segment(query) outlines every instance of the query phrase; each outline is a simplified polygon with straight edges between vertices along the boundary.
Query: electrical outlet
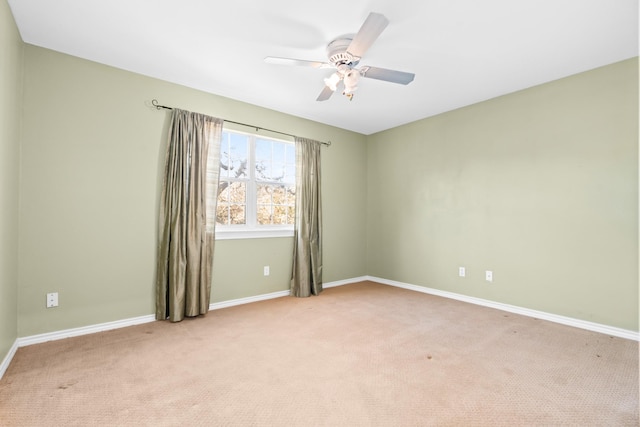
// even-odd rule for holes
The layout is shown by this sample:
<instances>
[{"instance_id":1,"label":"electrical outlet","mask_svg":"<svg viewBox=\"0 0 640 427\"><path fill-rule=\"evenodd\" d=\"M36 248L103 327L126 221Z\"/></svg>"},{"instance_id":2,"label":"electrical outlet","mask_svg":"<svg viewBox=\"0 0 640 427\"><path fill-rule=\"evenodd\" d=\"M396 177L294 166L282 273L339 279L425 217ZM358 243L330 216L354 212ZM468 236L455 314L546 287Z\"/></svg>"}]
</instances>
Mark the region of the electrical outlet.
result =
<instances>
[{"instance_id":1,"label":"electrical outlet","mask_svg":"<svg viewBox=\"0 0 640 427\"><path fill-rule=\"evenodd\" d=\"M270 267L268 266L264 266L263 272L264 276L269 276L270 274Z\"/></svg>"},{"instance_id":2,"label":"electrical outlet","mask_svg":"<svg viewBox=\"0 0 640 427\"><path fill-rule=\"evenodd\" d=\"M48 293L47 296L47 308L57 307L58 305L58 293L56 292L54 293Z\"/></svg>"},{"instance_id":3,"label":"electrical outlet","mask_svg":"<svg viewBox=\"0 0 640 427\"><path fill-rule=\"evenodd\" d=\"M466 271L465 267L459 267L459 277L465 277L466 275Z\"/></svg>"},{"instance_id":4,"label":"electrical outlet","mask_svg":"<svg viewBox=\"0 0 640 427\"><path fill-rule=\"evenodd\" d=\"M493 274L492 271L485 271L485 277L486 281L491 282L492 282L493 278Z\"/></svg>"}]
</instances>

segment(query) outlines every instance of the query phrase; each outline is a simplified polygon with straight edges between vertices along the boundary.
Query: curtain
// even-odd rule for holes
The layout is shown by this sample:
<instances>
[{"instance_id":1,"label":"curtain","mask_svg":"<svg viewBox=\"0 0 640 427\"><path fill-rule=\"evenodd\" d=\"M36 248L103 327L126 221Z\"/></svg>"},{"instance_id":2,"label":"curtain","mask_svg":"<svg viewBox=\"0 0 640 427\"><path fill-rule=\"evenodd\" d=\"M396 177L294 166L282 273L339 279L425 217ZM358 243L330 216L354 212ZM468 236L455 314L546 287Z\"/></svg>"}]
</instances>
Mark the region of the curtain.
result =
<instances>
[{"instance_id":1,"label":"curtain","mask_svg":"<svg viewBox=\"0 0 640 427\"><path fill-rule=\"evenodd\" d=\"M219 172L219 151L223 120L179 109L173 109L171 119L159 216L159 233L156 288L156 320L168 319L173 322L181 321L186 317L194 317L205 313L209 310L214 245L215 219L215 206Z\"/></svg>"},{"instance_id":2,"label":"curtain","mask_svg":"<svg viewBox=\"0 0 640 427\"><path fill-rule=\"evenodd\" d=\"M296 152L296 201L294 231L293 266L291 284L291 295L298 297L307 297L311 295L318 295L322 290L322 223L320 157L321 143L296 136L295 140Z\"/></svg>"}]
</instances>

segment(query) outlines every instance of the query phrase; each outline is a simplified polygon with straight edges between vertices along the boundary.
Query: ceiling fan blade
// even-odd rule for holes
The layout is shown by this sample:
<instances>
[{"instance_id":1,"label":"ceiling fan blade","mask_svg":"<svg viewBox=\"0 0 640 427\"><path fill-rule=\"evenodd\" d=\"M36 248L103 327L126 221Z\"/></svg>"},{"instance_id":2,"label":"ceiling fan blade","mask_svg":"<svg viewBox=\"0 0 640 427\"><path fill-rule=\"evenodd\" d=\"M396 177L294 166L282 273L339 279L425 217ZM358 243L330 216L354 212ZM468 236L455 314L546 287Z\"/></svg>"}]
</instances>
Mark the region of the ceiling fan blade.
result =
<instances>
[{"instance_id":1,"label":"ceiling fan blade","mask_svg":"<svg viewBox=\"0 0 640 427\"><path fill-rule=\"evenodd\" d=\"M332 64L321 62L315 61L311 61L295 59L288 58L272 57L265 57L264 60L267 63L281 65L306 66L316 68L333 68Z\"/></svg>"},{"instance_id":2,"label":"ceiling fan blade","mask_svg":"<svg viewBox=\"0 0 640 427\"><path fill-rule=\"evenodd\" d=\"M371 12L357 33L352 40L347 50L347 52L356 57L361 58L379 36L386 27L389 22L384 15Z\"/></svg>"},{"instance_id":3,"label":"ceiling fan blade","mask_svg":"<svg viewBox=\"0 0 640 427\"><path fill-rule=\"evenodd\" d=\"M363 77L376 79L390 82L395 83L406 85L414 80L415 74L411 73L393 70L386 69L375 67L364 66L360 68L360 73Z\"/></svg>"},{"instance_id":4,"label":"ceiling fan blade","mask_svg":"<svg viewBox=\"0 0 640 427\"><path fill-rule=\"evenodd\" d=\"M317 98L316 101L323 101L327 100L333 95L334 91L330 88L327 86L325 86Z\"/></svg>"}]
</instances>

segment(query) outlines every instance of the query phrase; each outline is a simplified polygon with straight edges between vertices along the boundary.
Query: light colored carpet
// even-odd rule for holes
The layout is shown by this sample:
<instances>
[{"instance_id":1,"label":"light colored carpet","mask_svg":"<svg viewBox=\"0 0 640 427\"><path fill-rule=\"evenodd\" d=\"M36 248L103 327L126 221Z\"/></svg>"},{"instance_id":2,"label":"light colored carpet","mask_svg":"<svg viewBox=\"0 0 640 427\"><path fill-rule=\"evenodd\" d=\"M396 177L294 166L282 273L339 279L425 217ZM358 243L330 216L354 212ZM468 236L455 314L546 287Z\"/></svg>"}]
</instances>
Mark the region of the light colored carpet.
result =
<instances>
[{"instance_id":1,"label":"light colored carpet","mask_svg":"<svg viewBox=\"0 0 640 427\"><path fill-rule=\"evenodd\" d=\"M638 343L478 306L378 284L365 282L325 290L319 297L300 299L287 297L214 311L200 318L175 324L159 322L20 348L0 384L0 426L134 425L163 426L191 425L214 426L470 426L638 426Z\"/></svg>"}]
</instances>

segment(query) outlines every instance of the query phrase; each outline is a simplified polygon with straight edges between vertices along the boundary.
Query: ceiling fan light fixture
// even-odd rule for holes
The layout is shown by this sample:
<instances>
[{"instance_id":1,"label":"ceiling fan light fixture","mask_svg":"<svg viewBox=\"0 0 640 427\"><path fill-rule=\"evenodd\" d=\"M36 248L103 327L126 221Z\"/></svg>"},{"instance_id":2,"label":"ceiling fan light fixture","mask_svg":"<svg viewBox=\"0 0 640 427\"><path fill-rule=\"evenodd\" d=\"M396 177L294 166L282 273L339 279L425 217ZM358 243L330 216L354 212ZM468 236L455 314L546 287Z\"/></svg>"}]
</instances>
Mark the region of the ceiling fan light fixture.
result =
<instances>
[{"instance_id":1,"label":"ceiling fan light fixture","mask_svg":"<svg viewBox=\"0 0 640 427\"><path fill-rule=\"evenodd\" d=\"M360 75L360 73L356 70L352 69L344 74L343 80L345 87L343 94L351 98L353 96L353 92L357 91Z\"/></svg>"},{"instance_id":2,"label":"ceiling fan light fixture","mask_svg":"<svg viewBox=\"0 0 640 427\"><path fill-rule=\"evenodd\" d=\"M326 86L328 87L333 91L337 90L337 85L340 81L341 80L341 76L337 72L332 74L329 78L325 78L324 81Z\"/></svg>"}]
</instances>

